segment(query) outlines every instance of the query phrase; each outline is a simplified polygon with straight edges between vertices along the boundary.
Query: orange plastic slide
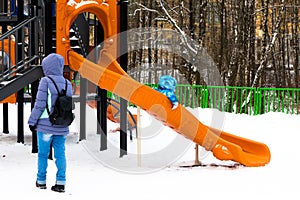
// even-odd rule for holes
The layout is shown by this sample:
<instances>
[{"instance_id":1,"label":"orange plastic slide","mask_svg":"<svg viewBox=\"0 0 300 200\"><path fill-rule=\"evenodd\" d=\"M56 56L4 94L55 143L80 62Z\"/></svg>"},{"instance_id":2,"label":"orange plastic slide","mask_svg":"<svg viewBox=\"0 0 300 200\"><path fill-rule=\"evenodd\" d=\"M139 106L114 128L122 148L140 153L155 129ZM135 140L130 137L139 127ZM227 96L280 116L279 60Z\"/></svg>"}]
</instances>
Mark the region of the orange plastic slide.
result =
<instances>
[{"instance_id":1,"label":"orange plastic slide","mask_svg":"<svg viewBox=\"0 0 300 200\"><path fill-rule=\"evenodd\" d=\"M118 123L120 123L120 114L119 116L120 109L120 105L114 102L111 102L112 105L109 105L107 108L107 118L112 121ZM132 117L131 118L130 114L127 114L127 119L129 123L132 127L135 126L135 123L137 120L137 115L132 115ZM135 122L134 121L135 119Z\"/></svg>"},{"instance_id":2,"label":"orange plastic slide","mask_svg":"<svg viewBox=\"0 0 300 200\"><path fill-rule=\"evenodd\" d=\"M67 55L70 67L80 72L81 75L100 87L116 94L130 102L140 107L159 120L179 133L208 150L212 151L214 156L221 160L230 160L238 162L246 166L254 167L255 166L262 166L270 162L270 153L269 149L265 144L240 137L207 126L201 123L197 118L181 105L176 110L171 110L171 105L166 96L157 91L134 80L122 70L117 61L110 54L105 51L101 51L100 59L97 64L87 60L77 53L70 49L67 51Z\"/></svg>"},{"instance_id":3,"label":"orange plastic slide","mask_svg":"<svg viewBox=\"0 0 300 200\"><path fill-rule=\"evenodd\" d=\"M113 122L120 123L120 104L111 100L110 103L107 108L107 118ZM134 127L137 120L137 115L132 114L132 116L129 114L127 114L127 119L131 126ZM96 102L95 100L93 101L89 101L87 104L92 108L96 108Z\"/></svg>"}]
</instances>

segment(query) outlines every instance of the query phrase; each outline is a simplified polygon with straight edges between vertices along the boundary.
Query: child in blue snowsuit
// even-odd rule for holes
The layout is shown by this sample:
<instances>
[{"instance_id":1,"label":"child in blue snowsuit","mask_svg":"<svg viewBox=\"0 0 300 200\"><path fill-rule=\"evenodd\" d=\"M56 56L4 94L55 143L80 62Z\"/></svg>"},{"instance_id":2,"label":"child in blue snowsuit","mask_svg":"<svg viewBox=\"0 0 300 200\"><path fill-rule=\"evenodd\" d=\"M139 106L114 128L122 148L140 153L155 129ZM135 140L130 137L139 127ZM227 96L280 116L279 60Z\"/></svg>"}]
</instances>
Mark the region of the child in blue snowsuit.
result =
<instances>
[{"instance_id":1,"label":"child in blue snowsuit","mask_svg":"<svg viewBox=\"0 0 300 200\"><path fill-rule=\"evenodd\" d=\"M158 91L162 93L167 96L170 101L171 102L173 106L172 105L172 110L176 109L178 106L178 100L175 94L174 94L177 82L174 78L168 75L164 75L160 77L157 90Z\"/></svg>"}]
</instances>

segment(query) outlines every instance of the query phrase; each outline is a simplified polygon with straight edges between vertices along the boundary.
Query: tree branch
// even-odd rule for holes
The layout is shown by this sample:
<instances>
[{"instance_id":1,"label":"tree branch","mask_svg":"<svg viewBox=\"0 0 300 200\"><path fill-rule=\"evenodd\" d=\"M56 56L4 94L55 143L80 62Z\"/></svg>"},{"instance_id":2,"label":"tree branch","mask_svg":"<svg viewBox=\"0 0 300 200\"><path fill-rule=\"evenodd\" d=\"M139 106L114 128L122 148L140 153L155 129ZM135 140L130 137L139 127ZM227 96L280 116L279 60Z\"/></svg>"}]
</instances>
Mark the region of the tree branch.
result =
<instances>
[{"instance_id":1,"label":"tree branch","mask_svg":"<svg viewBox=\"0 0 300 200\"><path fill-rule=\"evenodd\" d=\"M157 0L157 1L162 9L167 18L175 28L180 34L182 36L181 39L182 37L182 42L187 46L189 50L195 54L197 54L197 50L190 45L188 41L186 33L178 26L176 22L171 16L165 7L162 1L163 0Z\"/></svg>"}]
</instances>

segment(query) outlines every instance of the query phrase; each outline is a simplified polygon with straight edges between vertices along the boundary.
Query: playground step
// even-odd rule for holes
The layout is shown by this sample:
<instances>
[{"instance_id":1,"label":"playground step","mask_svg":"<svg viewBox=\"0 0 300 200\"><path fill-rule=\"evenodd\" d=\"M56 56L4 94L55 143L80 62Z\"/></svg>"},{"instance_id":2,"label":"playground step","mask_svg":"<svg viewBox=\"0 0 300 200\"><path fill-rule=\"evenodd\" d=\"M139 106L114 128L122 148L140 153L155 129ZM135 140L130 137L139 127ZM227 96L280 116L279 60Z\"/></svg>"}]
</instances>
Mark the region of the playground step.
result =
<instances>
[{"instance_id":1,"label":"playground step","mask_svg":"<svg viewBox=\"0 0 300 200\"><path fill-rule=\"evenodd\" d=\"M4 81L0 83L2 85L0 88L0 101L1 101L12 94L17 92L23 88L24 88L24 85L27 85L37 80L41 77L43 76L43 72L41 66L33 66L27 71L23 73L25 74L19 74L21 73L16 74L13 78L7 81Z\"/></svg>"},{"instance_id":2,"label":"playground step","mask_svg":"<svg viewBox=\"0 0 300 200\"><path fill-rule=\"evenodd\" d=\"M77 30L73 30L75 29L73 28L70 29L70 36L69 41L70 39L70 45L73 50L78 53L80 54L84 53L81 51L83 51L80 45L82 43L83 43L81 38L78 38L77 35L81 36L79 35L81 34L77 34L78 30L78 29L78 27L76 27L74 28L77 29ZM52 31L52 48L56 53L56 30L55 27Z\"/></svg>"},{"instance_id":3,"label":"playground step","mask_svg":"<svg viewBox=\"0 0 300 200\"><path fill-rule=\"evenodd\" d=\"M17 74L8 80L4 81L3 80L0 84L0 88L12 82L17 78L23 75L24 74L18 73Z\"/></svg>"}]
</instances>

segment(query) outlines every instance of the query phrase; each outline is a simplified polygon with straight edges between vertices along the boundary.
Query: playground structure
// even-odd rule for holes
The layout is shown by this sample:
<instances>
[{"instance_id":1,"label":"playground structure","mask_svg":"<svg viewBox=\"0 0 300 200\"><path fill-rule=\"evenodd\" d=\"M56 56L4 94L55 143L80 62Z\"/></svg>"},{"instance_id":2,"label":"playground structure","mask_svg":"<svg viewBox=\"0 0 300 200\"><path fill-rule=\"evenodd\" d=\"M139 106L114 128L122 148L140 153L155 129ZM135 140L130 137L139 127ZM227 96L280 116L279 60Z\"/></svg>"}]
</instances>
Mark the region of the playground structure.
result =
<instances>
[{"instance_id":1,"label":"playground structure","mask_svg":"<svg viewBox=\"0 0 300 200\"><path fill-rule=\"evenodd\" d=\"M134 80L126 73L126 55L119 55L120 46L126 45L126 40L116 38L117 34L124 31L124 27L118 25L125 21L120 17L127 15L126 8L127 1L119 1L117 6L117 1L74 1L58 0L56 3L56 46L55 51L65 57L65 64L68 68L69 78L72 78L73 72L79 72L80 76L90 81L99 87L100 92L98 96L101 100L97 104L97 109L102 111L100 122L101 126L101 150L105 150L107 147L105 143L106 133L105 122L107 115L107 96L105 90L109 91L121 97L120 110L120 120L121 125L120 144L121 156L126 154L126 141L127 121L128 117L127 110L127 101L128 101L146 111L167 126L208 150L212 151L213 155L220 160L232 160L240 163L246 166L262 166L270 162L270 152L268 148L265 144L230 134L203 124L193 115L180 104L176 110L171 110L171 106L166 96L153 89ZM72 48L72 42L70 32L79 16L86 12L94 14L101 25L102 31L101 36L97 35L95 37L105 42L95 62L90 61L85 58L85 53L79 52ZM0 101L13 93L18 92L18 96L22 94L21 90L28 84L32 83L32 103L34 102L34 98L37 87L37 81L42 75L40 66L38 64L41 58L53 50L50 41L50 46L42 48L45 52L40 53L41 48L36 44L36 54L31 51L32 55L28 55L28 64L23 62L24 66L31 65L25 71L24 75L4 87L0 88ZM80 82L80 95L81 109L80 114L84 116L86 99L84 88L86 88L86 83L83 78ZM30 23L36 19L36 23L30 26L37 29L39 12L35 10L33 18L31 10L36 9L31 7L29 14L30 19L22 24ZM81 116L80 129L80 133L81 139L85 139L84 133L85 123L84 118ZM21 98L18 97L18 106L23 103ZM50 34L45 28L45 37L42 39L49 38L46 33ZM16 34L20 27L10 32ZM45 11L52 6L46 4ZM45 15L46 20L52 17ZM4 34L0 39L6 39ZM19 67L14 68L17 72ZM18 17L22 18L20 12ZM80 30L76 33L80 35ZM21 59L17 58L17 63ZM34 78L30 77L34 74Z\"/></svg>"}]
</instances>

